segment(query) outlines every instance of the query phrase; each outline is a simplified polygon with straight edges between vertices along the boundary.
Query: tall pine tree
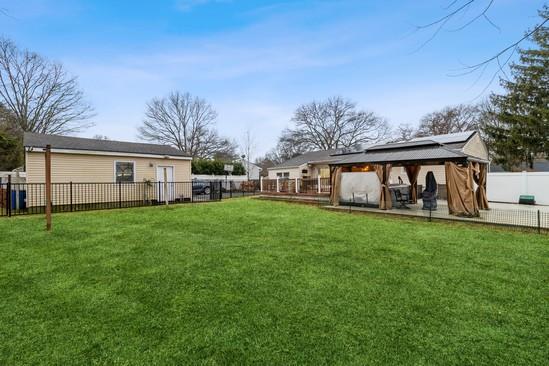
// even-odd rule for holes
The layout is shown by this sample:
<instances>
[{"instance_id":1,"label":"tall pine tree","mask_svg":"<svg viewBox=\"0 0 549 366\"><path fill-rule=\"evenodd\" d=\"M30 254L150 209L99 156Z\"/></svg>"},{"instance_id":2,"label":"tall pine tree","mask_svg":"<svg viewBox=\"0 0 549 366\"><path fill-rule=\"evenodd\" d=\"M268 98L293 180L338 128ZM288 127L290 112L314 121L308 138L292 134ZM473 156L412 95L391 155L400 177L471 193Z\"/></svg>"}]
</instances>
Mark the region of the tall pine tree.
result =
<instances>
[{"instance_id":1,"label":"tall pine tree","mask_svg":"<svg viewBox=\"0 0 549 366\"><path fill-rule=\"evenodd\" d=\"M537 47L530 49L519 49L519 62L511 65L513 80L502 80L501 84L508 93L503 95L492 95L491 99L496 109L496 117L499 123L495 125L486 127L486 133L492 142L492 147L496 163L501 164L506 170L515 170L524 163L531 169L535 158L547 158L549 149L549 28L543 24L549 17L549 9L546 5L539 13L542 18L542 26L531 37Z\"/></svg>"}]
</instances>

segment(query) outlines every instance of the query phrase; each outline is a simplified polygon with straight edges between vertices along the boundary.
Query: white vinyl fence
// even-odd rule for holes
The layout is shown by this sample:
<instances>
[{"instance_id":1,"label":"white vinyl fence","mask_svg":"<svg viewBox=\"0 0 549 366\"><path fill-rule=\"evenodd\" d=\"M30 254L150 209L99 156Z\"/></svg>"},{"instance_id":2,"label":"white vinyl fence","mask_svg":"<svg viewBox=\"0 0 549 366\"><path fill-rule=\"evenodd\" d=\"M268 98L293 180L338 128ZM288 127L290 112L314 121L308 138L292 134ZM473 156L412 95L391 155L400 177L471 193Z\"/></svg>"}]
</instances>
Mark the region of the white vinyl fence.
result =
<instances>
[{"instance_id":1,"label":"white vinyl fence","mask_svg":"<svg viewBox=\"0 0 549 366\"><path fill-rule=\"evenodd\" d=\"M515 173L507 172L499 173L488 173L487 182L487 192L488 200L495 202L518 203L520 195L534 195L536 204L545 205L549 205L549 172L519 172Z\"/></svg>"}]
</instances>

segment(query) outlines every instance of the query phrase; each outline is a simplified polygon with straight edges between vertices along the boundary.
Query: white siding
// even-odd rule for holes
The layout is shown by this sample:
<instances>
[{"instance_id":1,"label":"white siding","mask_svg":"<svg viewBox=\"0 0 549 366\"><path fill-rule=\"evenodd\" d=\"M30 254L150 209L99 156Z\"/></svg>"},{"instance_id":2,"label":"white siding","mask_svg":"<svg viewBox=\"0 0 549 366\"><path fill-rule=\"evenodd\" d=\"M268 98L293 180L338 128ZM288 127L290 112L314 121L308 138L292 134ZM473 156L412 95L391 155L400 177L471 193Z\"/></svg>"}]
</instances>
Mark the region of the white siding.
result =
<instances>
[{"instance_id":1,"label":"white siding","mask_svg":"<svg viewBox=\"0 0 549 366\"><path fill-rule=\"evenodd\" d=\"M464 153L477 157L487 160L489 159L487 147L477 132L466 144L462 149Z\"/></svg>"},{"instance_id":2,"label":"white siding","mask_svg":"<svg viewBox=\"0 0 549 366\"><path fill-rule=\"evenodd\" d=\"M118 156L52 153L52 183L72 182L91 183L109 183L115 181L114 170L114 165L115 161L130 161L135 162L135 182L142 182L144 179L156 181L156 166L174 166L174 172L175 180L179 182L191 180L191 162L188 160L182 160L155 158L131 157L122 155ZM26 152L26 170L28 183L43 183L45 180L45 158L43 152Z\"/></svg>"}]
</instances>

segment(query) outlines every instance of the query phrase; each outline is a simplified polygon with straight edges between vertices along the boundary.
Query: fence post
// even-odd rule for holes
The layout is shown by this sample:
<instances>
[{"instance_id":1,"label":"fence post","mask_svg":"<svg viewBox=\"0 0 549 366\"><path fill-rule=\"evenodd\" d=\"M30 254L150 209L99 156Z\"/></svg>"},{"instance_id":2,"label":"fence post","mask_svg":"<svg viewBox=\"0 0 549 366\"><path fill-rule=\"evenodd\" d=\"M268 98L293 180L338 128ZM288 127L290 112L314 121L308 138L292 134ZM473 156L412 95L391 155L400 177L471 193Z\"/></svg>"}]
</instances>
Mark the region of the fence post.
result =
<instances>
[{"instance_id":1,"label":"fence post","mask_svg":"<svg viewBox=\"0 0 549 366\"><path fill-rule=\"evenodd\" d=\"M6 191L6 195L7 215L9 217L11 217L11 175L8 175L8 179Z\"/></svg>"},{"instance_id":2,"label":"fence post","mask_svg":"<svg viewBox=\"0 0 549 366\"><path fill-rule=\"evenodd\" d=\"M47 144L45 152L45 187L46 193L45 191L46 205L45 209L46 217L46 230L51 232L51 225L52 227L51 218L52 205L51 184L51 145Z\"/></svg>"},{"instance_id":3,"label":"fence post","mask_svg":"<svg viewBox=\"0 0 549 366\"><path fill-rule=\"evenodd\" d=\"M222 184L223 184L220 180L219 185L218 189L219 188L218 200L221 201L223 197L222 192Z\"/></svg>"},{"instance_id":4,"label":"fence post","mask_svg":"<svg viewBox=\"0 0 549 366\"><path fill-rule=\"evenodd\" d=\"M263 176L260 176L260 192L263 192Z\"/></svg>"},{"instance_id":5,"label":"fence post","mask_svg":"<svg viewBox=\"0 0 549 366\"><path fill-rule=\"evenodd\" d=\"M321 179L320 174L317 178L318 186L318 192L320 195L321 191Z\"/></svg>"},{"instance_id":6,"label":"fence post","mask_svg":"<svg viewBox=\"0 0 549 366\"><path fill-rule=\"evenodd\" d=\"M232 181L230 181L229 184L229 197L232 198Z\"/></svg>"},{"instance_id":7,"label":"fence post","mask_svg":"<svg viewBox=\"0 0 549 366\"><path fill-rule=\"evenodd\" d=\"M118 184L118 198L119 208L123 207L122 206L121 195L121 181L119 181Z\"/></svg>"},{"instance_id":8,"label":"fence post","mask_svg":"<svg viewBox=\"0 0 549 366\"><path fill-rule=\"evenodd\" d=\"M537 213L537 222L538 234L541 234L541 222L540 211L538 208Z\"/></svg>"},{"instance_id":9,"label":"fence post","mask_svg":"<svg viewBox=\"0 0 549 366\"><path fill-rule=\"evenodd\" d=\"M295 193L298 194L299 192L299 178L295 178Z\"/></svg>"},{"instance_id":10,"label":"fence post","mask_svg":"<svg viewBox=\"0 0 549 366\"><path fill-rule=\"evenodd\" d=\"M165 204L167 207L169 199L168 189L167 172L167 168L165 167L163 168L164 184L164 190L163 188L164 194Z\"/></svg>"},{"instance_id":11,"label":"fence post","mask_svg":"<svg viewBox=\"0 0 549 366\"><path fill-rule=\"evenodd\" d=\"M429 222L433 221L432 220L432 208L430 205L429 210Z\"/></svg>"},{"instance_id":12,"label":"fence post","mask_svg":"<svg viewBox=\"0 0 549 366\"><path fill-rule=\"evenodd\" d=\"M73 183L71 180L69 185L70 189L70 211L73 212Z\"/></svg>"},{"instance_id":13,"label":"fence post","mask_svg":"<svg viewBox=\"0 0 549 366\"><path fill-rule=\"evenodd\" d=\"M279 181L279 177L277 177L276 180L276 191L277 193L280 192Z\"/></svg>"}]
</instances>

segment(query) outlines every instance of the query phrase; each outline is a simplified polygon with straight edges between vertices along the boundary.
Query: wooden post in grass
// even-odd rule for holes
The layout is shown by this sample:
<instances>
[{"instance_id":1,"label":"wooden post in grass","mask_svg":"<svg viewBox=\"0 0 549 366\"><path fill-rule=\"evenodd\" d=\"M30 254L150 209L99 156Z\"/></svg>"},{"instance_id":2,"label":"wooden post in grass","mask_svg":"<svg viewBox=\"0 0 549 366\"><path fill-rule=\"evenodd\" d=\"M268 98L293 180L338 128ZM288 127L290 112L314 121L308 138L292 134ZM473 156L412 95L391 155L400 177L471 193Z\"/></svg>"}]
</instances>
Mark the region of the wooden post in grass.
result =
<instances>
[{"instance_id":1,"label":"wooden post in grass","mask_svg":"<svg viewBox=\"0 0 549 366\"><path fill-rule=\"evenodd\" d=\"M52 210L51 203L51 198L52 200L51 193L51 145L47 144L45 151L45 194L46 204L45 208L46 220L46 230L50 232L52 228L51 211Z\"/></svg>"},{"instance_id":2,"label":"wooden post in grass","mask_svg":"<svg viewBox=\"0 0 549 366\"><path fill-rule=\"evenodd\" d=\"M164 192L165 204L166 206L170 203L168 202L169 198L167 193L168 191L167 172L167 168L165 167L163 168L164 184Z\"/></svg>"}]
</instances>

